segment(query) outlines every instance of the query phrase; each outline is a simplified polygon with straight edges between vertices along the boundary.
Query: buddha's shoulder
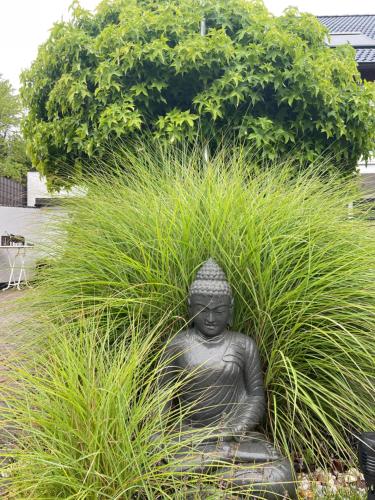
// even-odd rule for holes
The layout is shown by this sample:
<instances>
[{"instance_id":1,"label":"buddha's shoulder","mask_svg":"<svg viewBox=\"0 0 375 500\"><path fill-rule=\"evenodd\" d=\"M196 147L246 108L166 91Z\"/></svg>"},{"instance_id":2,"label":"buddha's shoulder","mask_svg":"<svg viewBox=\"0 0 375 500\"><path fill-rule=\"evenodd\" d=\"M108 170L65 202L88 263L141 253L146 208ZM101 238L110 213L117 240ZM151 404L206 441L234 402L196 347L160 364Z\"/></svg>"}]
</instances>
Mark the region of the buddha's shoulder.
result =
<instances>
[{"instance_id":1,"label":"buddha's shoulder","mask_svg":"<svg viewBox=\"0 0 375 500\"><path fill-rule=\"evenodd\" d=\"M171 347L183 345L190 341L191 341L195 334L193 329L189 328L179 332L172 337L168 343L169 346Z\"/></svg>"},{"instance_id":2,"label":"buddha's shoulder","mask_svg":"<svg viewBox=\"0 0 375 500\"><path fill-rule=\"evenodd\" d=\"M244 349L252 351L252 350L257 349L257 346L255 340L247 335L244 334L240 332L232 331L231 334L231 343L240 347Z\"/></svg>"}]
</instances>

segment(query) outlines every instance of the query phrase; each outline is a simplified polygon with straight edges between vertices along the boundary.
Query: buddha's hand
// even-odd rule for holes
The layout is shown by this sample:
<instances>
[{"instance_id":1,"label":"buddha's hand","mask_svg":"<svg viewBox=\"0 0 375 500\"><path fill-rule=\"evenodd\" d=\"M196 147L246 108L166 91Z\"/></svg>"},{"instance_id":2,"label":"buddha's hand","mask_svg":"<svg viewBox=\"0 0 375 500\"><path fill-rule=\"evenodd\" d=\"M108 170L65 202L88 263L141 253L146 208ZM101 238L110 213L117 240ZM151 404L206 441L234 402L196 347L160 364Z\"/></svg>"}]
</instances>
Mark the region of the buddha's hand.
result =
<instances>
[{"instance_id":1,"label":"buddha's hand","mask_svg":"<svg viewBox=\"0 0 375 500\"><path fill-rule=\"evenodd\" d=\"M239 425L235 425L233 428L233 433L232 435L234 440L238 442L243 441L246 437L247 428L244 426L240 424Z\"/></svg>"}]
</instances>

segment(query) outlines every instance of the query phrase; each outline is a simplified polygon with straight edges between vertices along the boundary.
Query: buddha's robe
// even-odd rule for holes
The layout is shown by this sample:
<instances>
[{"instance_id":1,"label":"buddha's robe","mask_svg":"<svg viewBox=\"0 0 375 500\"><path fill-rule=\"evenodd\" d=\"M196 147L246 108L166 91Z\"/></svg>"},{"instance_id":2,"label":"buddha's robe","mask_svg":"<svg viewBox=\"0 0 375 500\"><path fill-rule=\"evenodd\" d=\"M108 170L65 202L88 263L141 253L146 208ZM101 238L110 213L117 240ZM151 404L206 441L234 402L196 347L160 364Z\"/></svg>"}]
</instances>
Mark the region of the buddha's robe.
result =
<instances>
[{"instance_id":1,"label":"buddha's robe","mask_svg":"<svg viewBox=\"0 0 375 500\"><path fill-rule=\"evenodd\" d=\"M182 382L182 388L166 410L180 407L188 411L182 429L185 437L190 428L193 433L200 429L207 429L207 437L194 447L182 446L171 461L171 469L178 471L201 471L218 470L218 463L223 478L230 477L234 485L241 486L256 485L255 491L263 492L264 484L271 491L262 498L272 498L287 491L292 499L295 495L290 463L266 440L265 436L252 430L262 421L265 410L265 399L262 373L257 346L252 339L240 333L227 331L211 339L205 337L192 328L176 335L167 347L164 356L164 365L161 385L167 384L179 378ZM224 463L237 464L238 469L229 468L227 473ZM210 429L215 429L213 441L210 437Z\"/></svg>"},{"instance_id":2,"label":"buddha's robe","mask_svg":"<svg viewBox=\"0 0 375 500\"><path fill-rule=\"evenodd\" d=\"M265 408L265 402L262 375L258 352L255 342L250 338L240 333L234 332L225 332L218 336L208 340L192 328L178 334L167 347L166 355L171 361L166 370L164 381L180 375L184 378L184 388L179 397L174 403L190 409L189 415L186 420L186 424L195 427L221 426L228 435L244 433L253 429L258 425L263 416Z\"/></svg>"}]
</instances>

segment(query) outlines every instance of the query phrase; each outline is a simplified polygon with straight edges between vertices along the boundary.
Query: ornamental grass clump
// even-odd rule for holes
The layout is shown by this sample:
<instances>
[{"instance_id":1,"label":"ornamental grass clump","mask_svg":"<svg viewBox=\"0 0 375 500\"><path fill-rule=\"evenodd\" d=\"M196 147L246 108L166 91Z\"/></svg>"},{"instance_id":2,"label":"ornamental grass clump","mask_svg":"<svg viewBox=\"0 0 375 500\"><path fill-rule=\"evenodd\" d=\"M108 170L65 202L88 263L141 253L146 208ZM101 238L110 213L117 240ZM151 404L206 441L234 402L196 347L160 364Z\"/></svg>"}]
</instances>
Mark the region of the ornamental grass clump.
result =
<instances>
[{"instance_id":1,"label":"ornamental grass clump","mask_svg":"<svg viewBox=\"0 0 375 500\"><path fill-rule=\"evenodd\" d=\"M100 316L97 326L99 330L110 320L112 342L119 341L135 316L151 330L164 316L174 323L172 328L166 328L158 340L160 346L185 323L187 316L186 300L188 287L200 265L211 256L226 270L235 298L234 328L253 337L258 344L262 359L268 408L264 431L284 453L313 458L313 463L327 466L333 456L349 463L356 457L350 439L355 431L372 429L375 418L374 391L375 270L374 227L363 218L348 212L348 204L358 196L355 183L344 181L317 164L302 172L296 171L291 164L274 164L260 169L240 146L224 147L206 163L200 149L149 145L118 151L110 160L114 175L93 178L87 184L87 196L68 203L71 217L59 225L66 243L59 256L44 273L39 302L52 318L62 315L74 324L79 318ZM123 463L122 450L118 447L118 462Z\"/></svg>"},{"instance_id":2,"label":"ornamental grass clump","mask_svg":"<svg viewBox=\"0 0 375 500\"><path fill-rule=\"evenodd\" d=\"M147 329L136 320L123 332L122 341L114 344L111 338L111 325L99 328L97 318L90 318L68 326L56 328L50 325L44 334L44 350L37 341L28 346L29 356L9 362L11 384L1 390L1 394L6 397L7 405L2 412L2 426L11 434L10 446L1 453L10 459L2 474L0 484L11 498L52 499L58 498L101 499L185 499L188 494L204 488L214 494L220 494L220 476L212 477L199 472L190 474L188 482L183 472L171 472L168 460L182 446L192 446L203 438L198 431L187 439L178 429L184 414L179 412L173 415L174 427L166 425L167 420L163 410L172 396L178 393L181 382L159 388L158 379L163 369L163 362L159 362L160 349L155 347L166 326L166 318L162 318L158 324ZM230 479L226 479L225 489L230 492Z\"/></svg>"}]
</instances>

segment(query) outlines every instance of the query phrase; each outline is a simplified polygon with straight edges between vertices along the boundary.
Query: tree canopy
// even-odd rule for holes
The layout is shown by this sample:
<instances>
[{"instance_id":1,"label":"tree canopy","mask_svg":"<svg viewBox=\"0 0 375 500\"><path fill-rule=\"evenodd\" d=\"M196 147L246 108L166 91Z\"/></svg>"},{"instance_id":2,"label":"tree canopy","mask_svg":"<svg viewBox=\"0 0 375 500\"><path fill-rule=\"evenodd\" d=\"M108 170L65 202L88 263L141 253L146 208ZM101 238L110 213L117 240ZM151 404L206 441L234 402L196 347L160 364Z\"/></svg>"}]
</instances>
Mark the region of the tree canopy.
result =
<instances>
[{"instance_id":1,"label":"tree canopy","mask_svg":"<svg viewBox=\"0 0 375 500\"><path fill-rule=\"evenodd\" d=\"M4 79L0 76L0 135L1 139L4 139L11 134L14 129L18 125L19 121L19 115L21 111L20 103L18 97L14 93L11 85L9 81Z\"/></svg>"},{"instance_id":2,"label":"tree canopy","mask_svg":"<svg viewBox=\"0 0 375 500\"><path fill-rule=\"evenodd\" d=\"M21 93L29 112L24 124L24 132L34 164L54 184L68 184L74 173L90 171L90 159L103 157L115 140L128 138L147 130L157 138L172 142L201 135L212 138L228 131L256 148L268 161L293 151L293 156L305 165L326 152L345 171L353 170L360 156L367 157L372 147L375 126L374 85L362 82L356 66L353 49L348 46L331 49L326 44L327 31L314 16L289 9L280 17L272 16L260 1L232 0L103 0L93 14L73 2L71 21L56 23L30 69L23 73ZM200 23L204 17L208 31L204 37L200 32Z\"/></svg>"},{"instance_id":3,"label":"tree canopy","mask_svg":"<svg viewBox=\"0 0 375 500\"><path fill-rule=\"evenodd\" d=\"M8 80L2 79L0 74L0 176L12 178L20 181L24 179L27 172L31 168L31 164L26 154L25 142L20 134L19 129L22 108L19 98L13 91L13 88Z\"/></svg>"}]
</instances>

